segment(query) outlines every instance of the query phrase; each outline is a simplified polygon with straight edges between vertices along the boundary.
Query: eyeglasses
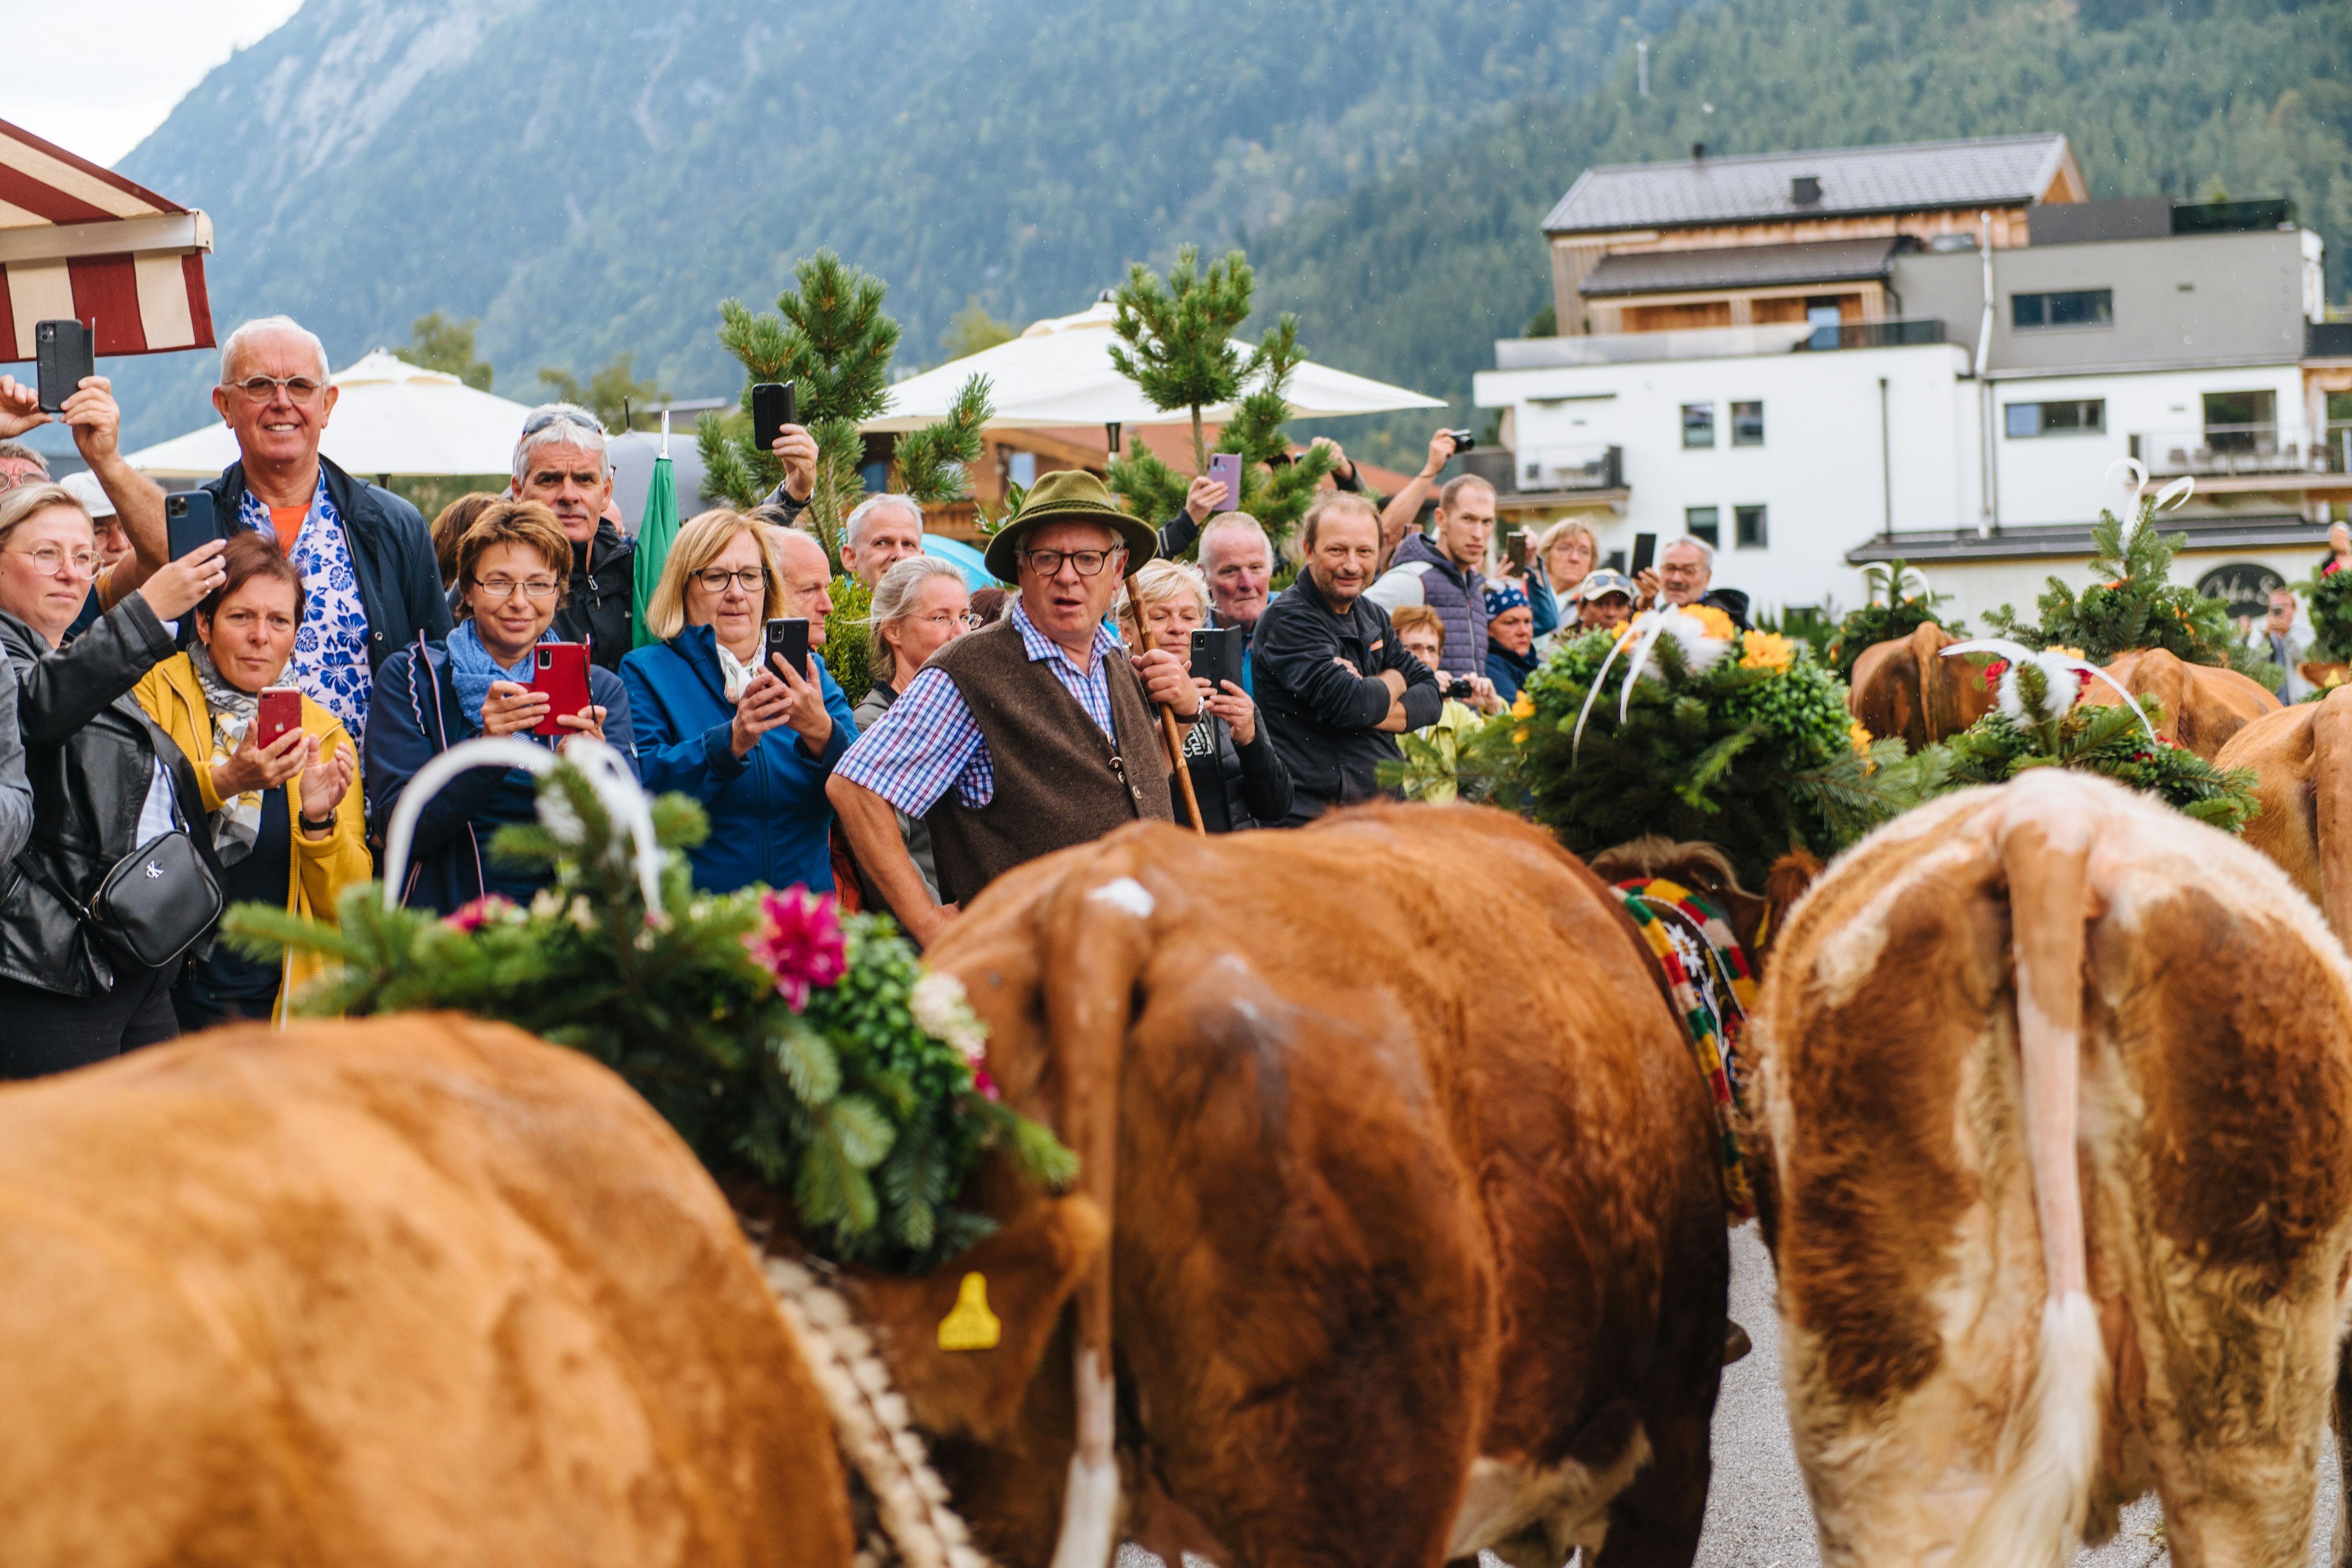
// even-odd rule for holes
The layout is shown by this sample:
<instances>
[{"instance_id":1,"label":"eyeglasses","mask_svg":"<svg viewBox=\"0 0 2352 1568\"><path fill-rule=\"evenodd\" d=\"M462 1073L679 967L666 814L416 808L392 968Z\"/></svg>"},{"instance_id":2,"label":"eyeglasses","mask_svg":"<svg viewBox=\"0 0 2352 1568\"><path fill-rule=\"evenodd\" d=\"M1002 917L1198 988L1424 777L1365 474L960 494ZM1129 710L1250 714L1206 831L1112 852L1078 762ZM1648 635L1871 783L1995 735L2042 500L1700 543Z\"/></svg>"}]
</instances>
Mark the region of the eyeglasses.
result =
<instances>
[{"instance_id":1,"label":"eyeglasses","mask_svg":"<svg viewBox=\"0 0 2352 1568\"><path fill-rule=\"evenodd\" d=\"M0 469L0 490L21 486L30 487L52 482L49 476L37 468L28 468L27 471L20 476L11 474L4 469Z\"/></svg>"},{"instance_id":2,"label":"eyeglasses","mask_svg":"<svg viewBox=\"0 0 2352 1568\"><path fill-rule=\"evenodd\" d=\"M1121 552L1117 550L1086 550L1075 551L1035 550L1024 552L1023 557L1039 576L1048 578L1057 575L1066 561L1083 577L1091 577L1100 574L1112 555Z\"/></svg>"},{"instance_id":3,"label":"eyeglasses","mask_svg":"<svg viewBox=\"0 0 2352 1568\"><path fill-rule=\"evenodd\" d=\"M474 585L492 600L503 601L510 597L519 588L532 601L546 601L557 593L559 585L554 580L535 578L520 582L499 577L476 581Z\"/></svg>"},{"instance_id":4,"label":"eyeglasses","mask_svg":"<svg viewBox=\"0 0 2352 1568\"><path fill-rule=\"evenodd\" d=\"M731 582L747 593L758 593L763 589L766 582L765 568L753 567L731 571L717 568L696 572L693 575L706 591L714 594L724 593Z\"/></svg>"},{"instance_id":5,"label":"eyeglasses","mask_svg":"<svg viewBox=\"0 0 2352 1568\"><path fill-rule=\"evenodd\" d=\"M968 629L975 629L981 623L980 618L972 613L954 614L943 612L921 617L925 622L935 626L961 626Z\"/></svg>"},{"instance_id":6,"label":"eyeglasses","mask_svg":"<svg viewBox=\"0 0 2352 1568\"><path fill-rule=\"evenodd\" d=\"M88 577L94 575L100 558L94 550L68 552L53 544L42 544L32 549L9 552L30 558L41 574L55 575L62 567L69 569L74 575Z\"/></svg>"},{"instance_id":7,"label":"eyeglasses","mask_svg":"<svg viewBox=\"0 0 2352 1568\"><path fill-rule=\"evenodd\" d=\"M322 383L309 377L301 376L278 378L256 374L233 384L250 404L262 405L272 401L278 391L282 390L288 398L297 405L309 405L320 390Z\"/></svg>"}]
</instances>

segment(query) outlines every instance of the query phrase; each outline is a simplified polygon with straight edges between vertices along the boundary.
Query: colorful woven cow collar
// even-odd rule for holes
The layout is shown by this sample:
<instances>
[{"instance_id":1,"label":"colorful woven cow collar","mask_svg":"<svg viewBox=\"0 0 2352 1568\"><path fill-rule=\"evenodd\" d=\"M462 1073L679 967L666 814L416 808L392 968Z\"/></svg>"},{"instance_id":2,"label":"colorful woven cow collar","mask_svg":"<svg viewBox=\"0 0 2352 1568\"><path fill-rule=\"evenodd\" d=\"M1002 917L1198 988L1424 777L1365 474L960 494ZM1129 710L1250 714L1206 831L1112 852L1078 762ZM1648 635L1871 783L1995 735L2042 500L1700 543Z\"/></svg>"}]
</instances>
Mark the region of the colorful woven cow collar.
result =
<instances>
[{"instance_id":1,"label":"colorful woven cow collar","mask_svg":"<svg viewBox=\"0 0 2352 1568\"><path fill-rule=\"evenodd\" d=\"M1728 1215L1734 1224L1753 1216L1756 1206L1738 1143L1737 1123L1746 1095L1738 1047L1756 990L1749 962L1722 911L1682 886L1664 879L1643 879L1617 883L1616 888L1665 980L1673 1005L1714 1104Z\"/></svg>"}]
</instances>

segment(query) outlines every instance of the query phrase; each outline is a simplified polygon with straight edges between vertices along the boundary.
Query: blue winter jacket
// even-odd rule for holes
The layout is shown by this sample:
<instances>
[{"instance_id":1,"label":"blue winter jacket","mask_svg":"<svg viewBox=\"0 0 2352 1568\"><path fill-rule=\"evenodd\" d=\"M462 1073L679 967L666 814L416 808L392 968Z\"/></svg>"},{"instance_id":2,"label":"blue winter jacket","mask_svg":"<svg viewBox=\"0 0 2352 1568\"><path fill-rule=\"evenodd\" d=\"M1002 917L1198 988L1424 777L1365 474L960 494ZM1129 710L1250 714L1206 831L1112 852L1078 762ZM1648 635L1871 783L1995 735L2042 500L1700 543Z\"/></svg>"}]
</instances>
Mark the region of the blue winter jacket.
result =
<instances>
[{"instance_id":1,"label":"blue winter jacket","mask_svg":"<svg viewBox=\"0 0 2352 1568\"><path fill-rule=\"evenodd\" d=\"M475 768L450 781L424 808L415 826L403 894L404 905L446 913L488 891L525 903L548 880L545 876L492 860L488 845L499 826L536 820L535 780L522 768ZM378 668L362 750L370 839L380 856L386 852L391 816L411 779L436 754L479 733L462 709L450 672L446 643L419 641L394 654ZM617 676L592 665L589 673L591 700L605 708L604 738L625 757L634 752L630 698ZM525 734L515 738L551 746L550 739Z\"/></svg>"},{"instance_id":2,"label":"blue winter jacket","mask_svg":"<svg viewBox=\"0 0 2352 1568\"><path fill-rule=\"evenodd\" d=\"M721 893L760 882L778 889L800 883L815 891L834 890L829 845L834 813L825 794L826 780L856 733L851 708L820 658L813 658L834 728L821 756L811 757L795 731L781 726L763 734L748 756L738 758L730 745L734 704L727 700L712 628L689 626L667 642L635 649L620 667L635 721L639 771L649 792L679 792L696 798L709 814L710 831L704 843L688 853L697 887Z\"/></svg>"}]
</instances>

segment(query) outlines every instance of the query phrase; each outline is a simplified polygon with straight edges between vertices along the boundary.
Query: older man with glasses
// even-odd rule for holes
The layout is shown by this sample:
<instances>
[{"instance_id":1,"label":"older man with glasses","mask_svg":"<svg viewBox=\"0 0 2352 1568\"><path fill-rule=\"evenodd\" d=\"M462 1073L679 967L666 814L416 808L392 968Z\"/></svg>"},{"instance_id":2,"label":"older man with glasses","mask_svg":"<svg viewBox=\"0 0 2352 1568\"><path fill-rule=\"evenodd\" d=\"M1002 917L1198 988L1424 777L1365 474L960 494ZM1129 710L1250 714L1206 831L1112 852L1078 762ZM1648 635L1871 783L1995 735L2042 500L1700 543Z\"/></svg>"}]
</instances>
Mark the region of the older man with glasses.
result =
<instances>
[{"instance_id":1,"label":"older man with glasses","mask_svg":"<svg viewBox=\"0 0 2352 1568\"><path fill-rule=\"evenodd\" d=\"M634 592L635 543L605 515L612 504L613 475L604 430L594 414L573 404L557 403L536 407L525 419L513 458L510 493L515 499L548 505L572 542L573 559L568 595L552 626L556 637L588 645L593 664L617 672L622 659L635 647Z\"/></svg>"},{"instance_id":2,"label":"older man with glasses","mask_svg":"<svg viewBox=\"0 0 2352 1568\"><path fill-rule=\"evenodd\" d=\"M377 669L387 658L414 643L444 639L454 626L426 524L415 506L384 489L354 478L320 455L319 445L338 399L320 340L286 316L246 321L222 344L220 381L212 393L214 405L236 435L241 457L207 486L225 533L253 530L274 541L303 574L306 606L289 672L289 680L341 720L353 737L362 736Z\"/></svg>"},{"instance_id":3,"label":"older man with glasses","mask_svg":"<svg viewBox=\"0 0 2352 1568\"><path fill-rule=\"evenodd\" d=\"M163 490L128 465L118 447L121 415L107 377L94 375L83 378L56 416L40 410L37 384L19 384L14 376L0 376L0 490L50 481L47 458L12 438L52 421L68 426L89 472L68 477L68 485L92 513L103 560L90 597L66 636L74 637L163 564L167 556Z\"/></svg>"},{"instance_id":4,"label":"older man with glasses","mask_svg":"<svg viewBox=\"0 0 2352 1568\"><path fill-rule=\"evenodd\" d=\"M992 574L1018 583L1019 595L1006 616L941 647L878 721L840 760L826 788L860 868L916 940L927 945L989 880L1030 859L1095 838L1137 818L1172 819L1169 761L1151 704L1164 702L1189 722L1202 700L1183 662L1161 649L1129 657L1106 620L1124 575L1155 555L1155 531L1122 511L1100 479L1080 469L1043 476L1014 519L991 541L985 560ZM900 811L929 825L940 885L934 899L908 855L897 821Z\"/></svg>"}]
</instances>

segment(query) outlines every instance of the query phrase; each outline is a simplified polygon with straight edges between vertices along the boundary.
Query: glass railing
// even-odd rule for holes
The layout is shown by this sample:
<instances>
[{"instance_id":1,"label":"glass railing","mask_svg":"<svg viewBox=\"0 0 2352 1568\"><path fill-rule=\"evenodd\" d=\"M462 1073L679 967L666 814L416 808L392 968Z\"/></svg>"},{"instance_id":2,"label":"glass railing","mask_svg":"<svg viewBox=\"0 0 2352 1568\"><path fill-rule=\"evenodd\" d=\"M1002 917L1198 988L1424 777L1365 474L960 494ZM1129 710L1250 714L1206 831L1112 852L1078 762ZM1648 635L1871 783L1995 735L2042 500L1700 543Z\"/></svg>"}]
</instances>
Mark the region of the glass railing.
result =
<instances>
[{"instance_id":1,"label":"glass railing","mask_svg":"<svg viewBox=\"0 0 2352 1568\"><path fill-rule=\"evenodd\" d=\"M2352 423L2332 423L2322 427L2260 423L2211 425L2198 428L2135 432L2129 439L2130 453L2147 465L2152 477L2256 475L2352 474Z\"/></svg>"},{"instance_id":2,"label":"glass railing","mask_svg":"<svg viewBox=\"0 0 2352 1568\"><path fill-rule=\"evenodd\" d=\"M1495 360L1498 370L1611 364L1712 358L1753 357L1795 352L1907 346L1945 342L1945 323L1937 318L1826 325L1795 322L1614 334L1593 334L1496 341Z\"/></svg>"},{"instance_id":3,"label":"glass railing","mask_svg":"<svg viewBox=\"0 0 2352 1568\"><path fill-rule=\"evenodd\" d=\"M1622 447L1593 444L1564 444L1522 448L1514 454L1516 486L1520 492L1611 490L1625 488Z\"/></svg>"}]
</instances>

